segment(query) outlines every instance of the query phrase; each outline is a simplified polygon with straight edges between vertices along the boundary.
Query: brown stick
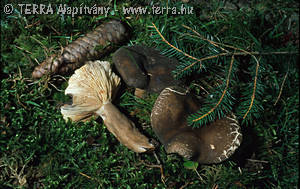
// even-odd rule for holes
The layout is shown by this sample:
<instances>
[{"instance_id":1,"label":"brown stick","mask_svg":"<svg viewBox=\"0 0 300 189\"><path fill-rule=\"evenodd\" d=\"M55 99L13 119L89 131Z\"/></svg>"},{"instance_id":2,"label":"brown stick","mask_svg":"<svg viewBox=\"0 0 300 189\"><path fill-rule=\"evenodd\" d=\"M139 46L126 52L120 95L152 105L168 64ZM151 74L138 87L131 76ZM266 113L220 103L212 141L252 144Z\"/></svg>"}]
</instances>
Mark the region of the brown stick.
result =
<instances>
[{"instance_id":1,"label":"brown stick","mask_svg":"<svg viewBox=\"0 0 300 189\"><path fill-rule=\"evenodd\" d=\"M280 98L283 90L284 85L288 75L288 70L284 77L283 81L280 88L280 91L276 100L274 104L274 107L276 105Z\"/></svg>"}]
</instances>

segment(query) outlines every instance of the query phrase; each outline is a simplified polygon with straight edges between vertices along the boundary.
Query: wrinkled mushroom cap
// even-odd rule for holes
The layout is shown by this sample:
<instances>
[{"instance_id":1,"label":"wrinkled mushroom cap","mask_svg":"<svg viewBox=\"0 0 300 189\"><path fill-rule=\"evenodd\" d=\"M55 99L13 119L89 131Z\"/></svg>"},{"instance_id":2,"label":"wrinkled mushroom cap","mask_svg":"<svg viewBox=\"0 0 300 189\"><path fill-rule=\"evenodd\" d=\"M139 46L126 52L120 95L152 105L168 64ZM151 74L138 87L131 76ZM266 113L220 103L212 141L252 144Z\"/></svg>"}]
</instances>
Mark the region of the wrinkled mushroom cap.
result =
<instances>
[{"instance_id":1,"label":"wrinkled mushroom cap","mask_svg":"<svg viewBox=\"0 0 300 189\"><path fill-rule=\"evenodd\" d=\"M151 125L156 135L165 147L167 153L177 153L186 158L205 164L218 163L230 157L241 143L242 137L238 123L233 114L222 119L218 120L200 128L194 129L187 124L186 118L191 113L195 113L200 108L200 104L198 100L181 88L175 87L168 87L161 92L154 105L151 116Z\"/></svg>"},{"instance_id":2,"label":"wrinkled mushroom cap","mask_svg":"<svg viewBox=\"0 0 300 189\"><path fill-rule=\"evenodd\" d=\"M61 107L61 112L66 120L69 118L73 121L87 120L104 104L111 101L118 89L120 82L120 78L112 72L109 62L105 61L89 61L79 69L76 70L69 80L68 85L65 91L65 95L71 95L73 101L72 105L65 105Z\"/></svg>"}]
</instances>

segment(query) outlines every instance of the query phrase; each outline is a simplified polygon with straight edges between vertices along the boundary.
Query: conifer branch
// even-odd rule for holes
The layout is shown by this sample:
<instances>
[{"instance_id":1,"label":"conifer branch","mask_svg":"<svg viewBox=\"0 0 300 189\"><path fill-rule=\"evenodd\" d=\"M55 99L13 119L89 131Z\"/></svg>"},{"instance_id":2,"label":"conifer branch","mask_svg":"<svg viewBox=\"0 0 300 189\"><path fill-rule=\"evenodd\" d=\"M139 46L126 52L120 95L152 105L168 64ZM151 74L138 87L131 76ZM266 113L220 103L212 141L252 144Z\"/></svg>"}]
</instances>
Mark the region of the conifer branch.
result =
<instances>
[{"instance_id":1,"label":"conifer branch","mask_svg":"<svg viewBox=\"0 0 300 189\"><path fill-rule=\"evenodd\" d=\"M248 109L246 113L244 114L243 118L244 120L252 108L254 102L256 89L257 83L258 74L259 66L259 62L255 56L253 54L252 56L255 60L257 64L256 66L256 70L254 82L253 92L251 98L251 102Z\"/></svg>"},{"instance_id":2,"label":"conifer branch","mask_svg":"<svg viewBox=\"0 0 300 189\"><path fill-rule=\"evenodd\" d=\"M182 26L187 29L191 30L194 33L201 39L208 42L216 47L217 47L226 52L227 52L227 56L230 55L232 55L233 53L228 52L229 51L221 47L221 45L225 47L231 48L235 50L241 51L244 53L237 52L239 53L234 53L235 56L236 55L276 55L293 54L298 54L300 53L296 51L288 52L254 52L249 52L243 49L239 48L229 45L213 41L205 38L199 33L190 27L183 24ZM222 54L218 54L221 56L222 56L223 52Z\"/></svg>"},{"instance_id":3,"label":"conifer branch","mask_svg":"<svg viewBox=\"0 0 300 189\"><path fill-rule=\"evenodd\" d=\"M200 68L203 66L201 61L204 61L220 57L227 56L232 56L232 58L228 75L226 86L223 92L221 97L214 107L205 114L198 118L192 119L192 122L196 122L202 119L212 113L220 104L225 96L228 88L230 76L234 59L234 56L251 56L255 60L256 64L255 76L253 84L253 91L251 96L251 100L248 108L246 112L243 116L243 119L245 119L253 107L256 95L257 89L258 72L260 67L260 64L256 56L259 55L283 55L300 54L296 51L272 52L260 52L256 51L250 52L241 48L213 41L205 38L199 33L190 27L183 24L182 26L187 29L193 32L195 35L187 34L205 41L217 48L221 49L223 52L205 57L201 58L197 58L186 53L182 50L176 47L166 40L162 34L158 29L154 23L151 23L162 40L162 41L172 48L181 53L185 56L196 61L180 69L176 74L177 75L188 70L198 63L200 63ZM234 50L234 52L231 52L225 48L228 48ZM281 86L281 90L278 97L280 97L282 90ZM282 85L283 87L286 78L285 78Z\"/></svg>"},{"instance_id":4,"label":"conifer branch","mask_svg":"<svg viewBox=\"0 0 300 189\"><path fill-rule=\"evenodd\" d=\"M201 39L206 41L215 46L228 53L229 52L225 49L219 46L220 44L221 46L221 43L215 42L211 40L205 38L200 34L196 31L190 27L183 24L182 25L183 27L190 30L194 33Z\"/></svg>"},{"instance_id":5,"label":"conifer branch","mask_svg":"<svg viewBox=\"0 0 300 189\"><path fill-rule=\"evenodd\" d=\"M200 117L193 120L191 121L196 122L202 119L210 114L219 106L223 99L226 93L229 86L230 81L230 77L232 70L232 68L234 60L234 56L233 54L231 59L230 66L228 73L227 79L226 82L226 86L223 92L221 97L215 106L209 111L205 114Z\"/></svg>"},{"instance_id":6,"label":"conifer branch","mask_svg":"<svg viewBox=\"0 0 300 189\"><path fill-rule=\"evenodd\" d=\"M202 61L200 60L199 59L188 54L184 52L180 49L179 49L168 42L160 32L154 23L152 23L152 24L156 31L164 42L171 47L177 51L188 57L192 59L197 60L197 62Z\"/></svg>"},{"instance_id":7,"label":"conifer branch","mask_svg":"<svg viewBox=\"0 0 300 189\"><path fill-rule=\"evenodd\" d=\"M250 55L257 61L256 57L253 55L274 55L293 54L298 54L298 52L255 52L249 52L243 49L239 48L229 45L216 42L205 38L200 34L196 31L188 26L184 25L181 25L184 27L190 30L197 35L200 39L204 40L226 52L227 53L221 53L214 55L206 57L204 57L200 59L190 55L186 53L180 49L171 44L167 41L158 29L154 23L152 23L152 24L156 31L158 33L162 40L164 42L169 46L187 57L192 59L196 61L182 69L179 73L175 74L177 75L189 69L195 65L195 64L200 63L200 69L202 66L201 62L207 60L212 59L223 56L244 55ZM222 47L221 46L221 45L241 52L233 52L235 53L230 52Z\"/></svg>"},{"instance_id":8,"label":"conifer branch","mask_svg":"<svg viewBox=\"0 0 300 189\"><path fill-rule=\"evenodd\" d=\"M222 45L226 47L231 48L235 50L241 51L245 53L250 55L251 53L248 52L244 50L233 46L220 43L213 41L210 40L205 38L200 34L196 31L188 26L184 25L181 25L184 27L190 30L196 34L197 36L203 40L207 41L211 44L222 49L223 50L229 52L218 45Z\"/></svg>"},{"instance_id":9,"label":"conifer branch","mask_svg":"<svg viewBox=\"0 0 300 189\"><path fill-rule=\"evenodd\" d=\"M225 54L228 56L233 54L229 52L225 49L221 47L221 45L225 47L227 47L236 50L241 51L244 53L237 52L239 53L235 53L235 55L276 55L293 54L299 54L299 52L298 51L284 52L279 51L277 52L249 52L243 49L239 48L229 45L213 41L205 38L199 33L190 27L183 24L182 26L187 29L191 30L194 33L201 39L208 42L216 47L220 48L222 50L228 53L229 54Z\"/></svg>"},{"instance_id":10,"label":"conifer branch","mask_svg":"<svg viewBox=\"0 0 300 189\"><path fill-rule=\"evenodd\" d=\"M206 57L199 59L191 64L182 69L179 73L175 74L177 75L189 69L197 63L200 62L207 60L216 58L220 56L224 56L228 54L226 53L223 53L219 54Z\"/></svg>"}]
</instances>

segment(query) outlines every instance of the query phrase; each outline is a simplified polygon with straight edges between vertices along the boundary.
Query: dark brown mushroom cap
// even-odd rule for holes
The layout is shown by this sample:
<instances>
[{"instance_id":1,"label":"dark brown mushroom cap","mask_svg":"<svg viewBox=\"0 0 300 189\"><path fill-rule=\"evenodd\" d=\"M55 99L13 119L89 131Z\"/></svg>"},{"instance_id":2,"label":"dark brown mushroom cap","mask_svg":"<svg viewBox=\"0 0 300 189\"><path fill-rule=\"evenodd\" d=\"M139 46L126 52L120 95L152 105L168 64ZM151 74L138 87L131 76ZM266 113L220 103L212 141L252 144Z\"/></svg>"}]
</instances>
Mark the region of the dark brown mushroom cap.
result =
<instances>
[{"instance_id":1,"label":"dark brown mushroom cap","mask_svg":"<svg viewBox=\"0 0 300 189\"><path fill-rule=\"evenodd\" d=\"M123 79L128 86L132 86L132 87L144 89L147 87L148 83L148 76L143 67L143 62L145 62L146 58L142 55L134 51L133 51L126 47L121 47L121 48L117 50L114 54L112 59L115 66Z\"/></svg>"},{"instance_id":2,"label":"dark brown mushroom cap","mask_svg":"<svg viewBox=\"0 0 300 189\"><path fill-rule=\"evenodd\" d=\"M165 147L167 153L177 153L186 158L205 164L218 163L230 157L241 143L242 137L238 123L236 120L234 115L228 116L200 128L194 129L188 125L186 119L189 114L195 112L200 108L200 104L198 100L190 94L183 90L177 87L168 87L161 92L155 103L151 116L151 125L156 135Z\"/></svg>"},{"instance_id":3,"label":"dark brown mushroom cap","mask_svg":"<svg viewBox=\"0 0 300 189\"><path fill-rule=\"evenodd\" d=\"M162 55L155 49L143 46L138 45L132 46L122 47L114 53L113 58L113 62L117 70L120 74L122 78L128 86L144 89L151 92L156 92L158 93L168 86L180 84L180 81L174 79L171 73L176 67L178 65L178 61L175 59L166 57Z\"/></svg>"}]
</instances>

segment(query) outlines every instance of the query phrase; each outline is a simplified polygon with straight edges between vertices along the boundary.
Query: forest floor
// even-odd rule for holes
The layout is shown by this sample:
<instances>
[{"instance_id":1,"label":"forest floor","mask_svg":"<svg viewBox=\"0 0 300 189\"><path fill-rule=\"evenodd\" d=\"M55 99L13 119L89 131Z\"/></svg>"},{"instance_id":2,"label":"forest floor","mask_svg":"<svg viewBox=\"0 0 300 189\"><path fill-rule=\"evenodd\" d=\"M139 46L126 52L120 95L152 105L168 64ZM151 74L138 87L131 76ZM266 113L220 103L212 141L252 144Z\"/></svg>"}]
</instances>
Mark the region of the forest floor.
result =
<instances>
[{"instance_id":1,"label":"forest floor","mask_svg":"<svg viewBox=\"0 0 300 189\"><path fill-rule=\"evenodd\" d=\"M106 15L84 15L63 13L35 14L33 10L33 1L27 1L29 6L19 4L15 1L4 0L1 4L1 10L9 10L10 6L16 7L10 14L1 11L1 61L0 76L1 80L0 103L0 188L209 188L213 189L230 188L297 188L299 177L299 20L299 1L271 1L267 0L255 2L241 1L212 1L208 3L190 0L187 4L180 1L102 1L98 3L82 0L72 2L61 0L52 1L51 6L57 10L59 6L68 4L69 7L91 7L95 4L99 7L110 7ZM62 75L46 76L36 80L32 79L31 74L35 67L49 56L102 23L112 19L120 19L131 27L131 36L124 45L144 44L162 51L164 41L160 38L161 43L154 41L153 36L157 35L151 23L155 23L163 35L169 35L171 31L182 28L182 24L189 22L208 33L213 34L210 40L218 40L230 45L252 51L283 52L282 55L271 55L266 58L262 58L260 64L265 66L263 82L265 89L261 97L261 106L263 110L246 125L240 119L243 135L243 143L233 156L220 164L200 165L191 162L175 154L166 154L163 145L158 146L154 153L137 154L124 146L108 131L100 118L78 123L66 122L61 115L60 106L71 99L64 94L70 75ZM135 122L137 126L145 135L158 140L151 128L150 115L158 94L150 94L143 99L135 98L133 87L128 87L123 83L118 96L114 103L127 117ZM153 12L153 7L182 7L182 4L190 9L186 9L185 15L174 15L164 12ZM124 14L124 7L146 7L151 10L150 14ZM196 48L184 48L186 53L197 57ZM165 36L173 45L177 43L171 36ZM113 51L102 59L111 61ZM194 20L188 20L188 10L193 14ZM248 65L247 58L238 60ZM42 11L39 5L37 12ZM45 0L44 5L50 5Z\"/></svg>"}]
</instances>

